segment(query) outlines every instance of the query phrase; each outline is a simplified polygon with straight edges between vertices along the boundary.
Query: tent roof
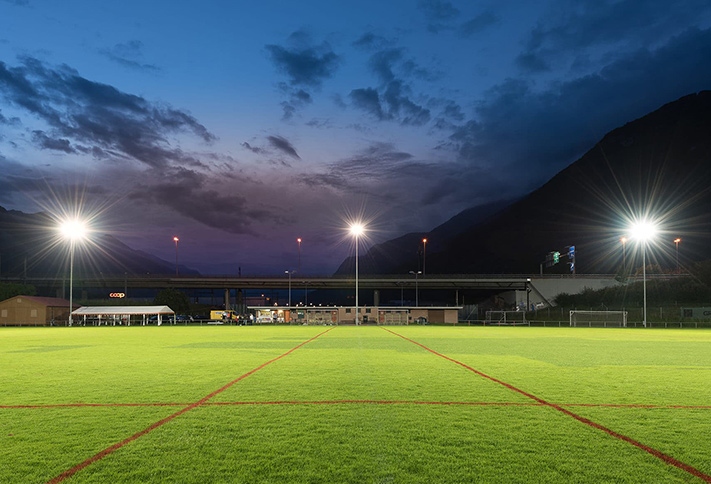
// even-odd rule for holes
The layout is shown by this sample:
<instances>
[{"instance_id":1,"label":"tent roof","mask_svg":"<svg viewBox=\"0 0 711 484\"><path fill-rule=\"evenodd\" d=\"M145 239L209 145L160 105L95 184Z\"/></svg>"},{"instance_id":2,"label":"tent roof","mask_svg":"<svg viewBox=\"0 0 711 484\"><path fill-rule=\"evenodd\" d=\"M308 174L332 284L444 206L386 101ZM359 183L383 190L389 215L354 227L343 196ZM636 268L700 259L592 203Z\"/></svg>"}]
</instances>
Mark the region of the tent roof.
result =
<instances>
[{"instance_id":1,"label":"tent roof","mask_svg":"<svg viewBox=\"0 0 711 484\"><path fill-rule=\"evenodd\" d=\"M170 314L174 314L174 311L168 306L84 306L72 312L73 315L139 315Z\"/></svg>"}]
</instances>

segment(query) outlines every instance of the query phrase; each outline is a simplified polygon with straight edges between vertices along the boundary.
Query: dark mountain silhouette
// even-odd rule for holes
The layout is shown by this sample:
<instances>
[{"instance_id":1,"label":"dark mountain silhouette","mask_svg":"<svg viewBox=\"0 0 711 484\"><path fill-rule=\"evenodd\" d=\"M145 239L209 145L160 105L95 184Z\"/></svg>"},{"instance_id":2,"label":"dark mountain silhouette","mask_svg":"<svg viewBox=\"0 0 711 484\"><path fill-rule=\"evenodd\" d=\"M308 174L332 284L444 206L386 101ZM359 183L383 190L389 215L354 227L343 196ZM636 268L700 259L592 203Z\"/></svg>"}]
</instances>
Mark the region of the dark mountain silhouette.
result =
<instances>
[{"instance_id":1,"label":"dark mountain silhouette","mask_svg":"<svg viewBox=\"0 0 711 484\"><path fill-rule=\"evenodd\" d=\"M45 213L28 214L13 210L9 211L0 206L0 277L19 277L24 275L45 276L65 276L68 270L69 252L69 244L58 235L55 221ZM75 244L74 271L76 275L92 276L102 274L175 274L175 265L143 252L132 249L111 235L90 236L90 241ZM198 274L198 272L179 265L180 274Z\"/></svg>"},{"instance_id":2,"label":"dark mountain silhouette","mask_svg":"<svg viewBox=\"0 0 711 484\"><path fill-rule=\"evenodd\" d=\"M620 239L634 220L646 217L657 221L662 230L655 242L648 245L648 261L670 270L676 268L674 238L681 237L680 264L711 258L711 91L703 91L682 98L609 133L580 159L559 173L543 186L516 202L494 213L468 221L455 218L443 225L461 225L435 247L435 235L428 238L427 273L537 273L548 251L562 251L571 244L576 247L576 272L594 273L617 272L622 266L623 249ZM417 256L412 250L421 234L410 234L376 246L362 258L361 267L372 273L404 273L417 267ZM628 265L641 266L639 246L631 241L626 244L625 253ZM390 254L407 253L407 257L394 256L391 261L382 262L382 257L371 252L387 248ZM568 258L563 256L560 263L546 272L568 272ZM352 258L343 263L339 271L346 273L353 270Z\"/></svg>"},{"instance_id":3,"label":"dark mountain silhouette","mask_svg":"<svg viewBox=\"0 0 711 484\"><path fill-rule=\"evenodd\" d=\"M503 200L467 209L461 212L429 232L411 233L402 236L371 247L364 256L359 257L359 272L366 274L407 272L411 270L422 270L424 255L437 252L446 248L446 242L470 227L481 223L503 208L511 204L511 200ZM348 257L339 267L336 274L345 275L353 273L354 269L354 257ZM427 238L426 254L423 254L423 238Z\"/></svg>"}]
</instances>

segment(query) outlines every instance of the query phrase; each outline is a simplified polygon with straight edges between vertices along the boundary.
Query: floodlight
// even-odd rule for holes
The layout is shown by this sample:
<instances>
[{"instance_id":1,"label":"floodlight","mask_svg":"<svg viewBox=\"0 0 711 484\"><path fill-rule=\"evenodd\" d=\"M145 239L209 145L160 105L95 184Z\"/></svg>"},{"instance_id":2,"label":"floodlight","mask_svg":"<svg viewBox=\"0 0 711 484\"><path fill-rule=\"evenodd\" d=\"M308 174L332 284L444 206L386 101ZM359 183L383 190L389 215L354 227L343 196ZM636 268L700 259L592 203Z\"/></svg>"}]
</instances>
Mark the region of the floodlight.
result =
<instances>
[{"instance_id":1,"label":"floodlight","mask_svg":"<svg viewBox=\"0 0 711 484\"><path fill-rule=\"evenodd\" d=\"M630 229L630 234L632 238L643 241L647 241L653 239L657 233L658 229L656 225L647 221L641 221L632 225Z\"/></svg>"},{"instance_id":2,"label":"floodlight","mask_svg":"<svg viewBox=\"0 0 711 484\"><path fill-rule=\"evenodd\" d=\"M84 223L77 220L63 222L60 227L60 231L64 237L73 240L78 240L84 237L86 233L86 227Z\"/></svg>"}]
</instances>

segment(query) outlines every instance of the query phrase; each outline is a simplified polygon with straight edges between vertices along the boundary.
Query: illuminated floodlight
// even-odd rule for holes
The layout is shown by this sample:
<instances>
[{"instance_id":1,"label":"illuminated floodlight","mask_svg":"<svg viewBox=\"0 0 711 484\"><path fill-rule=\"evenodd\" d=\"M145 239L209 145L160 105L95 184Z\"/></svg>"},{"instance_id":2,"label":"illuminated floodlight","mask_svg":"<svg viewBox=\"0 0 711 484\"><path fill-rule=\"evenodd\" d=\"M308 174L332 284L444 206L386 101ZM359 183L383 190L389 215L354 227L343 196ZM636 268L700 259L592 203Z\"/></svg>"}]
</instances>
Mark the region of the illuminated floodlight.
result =
<instances>
[{"instance_id":1,"label":"illuminated floodlight","mask_svg":"<svg viewBox=\"0 0 711 484\"><path fill-rule=\"evenodd\" d=\"M658 232L658 227L654 224L650 222L646 221L641 221L634 224L630 227L630 235L632 239L643 241L648 241L654 238Z\"/></svg>"},{"instance_id":2,"label":"illuminated floodlight","mask_svg":"<svg viewBox=\"0 0 711 484\"><path fill-rule=\"evenodd\" d=\"M355 223L350 225L350 233L355 236L357 237L363 234L364 232L364 226L359 223Z\"/></svg>"},{"instance_id":3,"label":"illuminated floodlight","mask_svg":"<svg viewBox=\"0 0 711 484\"><path fill-rule=\"evenodd\" d=\"M63 236L73 241L82 239L86 234L87 231L86 226L83 222L76 220L62 222L60 226L60 231Z\"/></svg>"}]
</instances>

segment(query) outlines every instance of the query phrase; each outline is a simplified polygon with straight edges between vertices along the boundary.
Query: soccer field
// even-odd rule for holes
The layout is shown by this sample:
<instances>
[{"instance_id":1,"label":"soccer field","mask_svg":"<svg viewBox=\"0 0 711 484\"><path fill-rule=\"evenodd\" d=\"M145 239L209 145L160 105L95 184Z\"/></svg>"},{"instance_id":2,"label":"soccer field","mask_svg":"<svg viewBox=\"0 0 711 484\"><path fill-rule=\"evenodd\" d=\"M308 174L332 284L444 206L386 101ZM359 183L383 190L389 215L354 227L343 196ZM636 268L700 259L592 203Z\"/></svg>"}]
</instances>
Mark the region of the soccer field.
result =
<instances>
[{"instance_id":1,"label":"soccer field","mask_svg":"<svg viewBox=\"0 0 711 484\"><path fill-rule=\"evenodd\" d=\"M711 482L711 331L562 328L268 326L170 327L33 328L0 330L0 483L73 483L450 483L481 482L602 483Z\"/></svg>"}]
</instances>

